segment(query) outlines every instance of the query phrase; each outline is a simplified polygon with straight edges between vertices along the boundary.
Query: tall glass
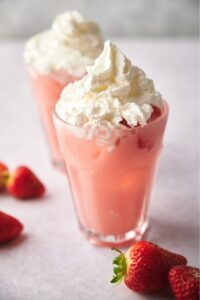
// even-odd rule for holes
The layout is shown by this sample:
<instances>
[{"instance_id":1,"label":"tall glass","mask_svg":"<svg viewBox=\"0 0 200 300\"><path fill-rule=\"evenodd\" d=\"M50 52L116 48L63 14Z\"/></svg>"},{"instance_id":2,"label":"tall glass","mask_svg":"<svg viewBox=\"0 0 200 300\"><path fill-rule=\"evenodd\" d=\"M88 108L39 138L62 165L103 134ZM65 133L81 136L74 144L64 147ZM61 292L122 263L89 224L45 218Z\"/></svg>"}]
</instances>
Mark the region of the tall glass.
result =
<instances>
[{"instance_id":1,"label":"tall glass","mask_svg":"<svg viewBox=\"0 0 200 300\"><path fill-rule=\"evenodd\" d=\"M127 245L134 240L140 239L148 225L148 207L157 161L162 147L162 143L168 115L168 104L164 102L161 115L143 127L138 126L130 129L100 130L86 129L70 125L59 118L54 111L54 120L61 152L65 161L80 228L90 242L98 245L107 246L123 246Z\"/></svg>"},{"instance_id":2,"label":"tall glass","mask_svg":"<svg viewBox=\"0 0 200 300\"><path fill-rule=\"evenodd\" d=\"M29 70L30 77L32 84L33 90L37 104L44 128L50 150L51 158L53 165L59 169L65 170L65 166L62 155L60 153L55 129L52 118L52 112L57 101L58 100L63 89L66 85L79 79L65 74L65 81L60 80L59 76L56 77L55 74L45 75L39 74L33 71L34 70Z\"/></svg>"}]
</instances>

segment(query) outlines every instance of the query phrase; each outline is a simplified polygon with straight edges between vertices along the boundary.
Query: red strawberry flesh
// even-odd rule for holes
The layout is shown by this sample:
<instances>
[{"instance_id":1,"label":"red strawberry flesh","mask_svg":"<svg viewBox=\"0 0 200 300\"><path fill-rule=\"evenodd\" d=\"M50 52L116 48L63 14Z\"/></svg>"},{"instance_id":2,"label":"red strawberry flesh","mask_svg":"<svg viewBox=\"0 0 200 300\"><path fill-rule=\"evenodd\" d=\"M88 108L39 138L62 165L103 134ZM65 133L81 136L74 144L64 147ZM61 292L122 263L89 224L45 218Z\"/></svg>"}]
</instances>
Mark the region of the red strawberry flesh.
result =
<instances>
[{"instance_id":1,"label":"red strawberry flesh","mask_svg":"<svg viewBox=\"0 0 200 300\"><path fill-rule=\"evenodd\" d=\"M171 287L174 294L177 300L198 300L200 295L200 269L189 266L174 266L170 271L168 276Z\"/></svg>"},{"instance_id":2,"label":"red strawberry flesh","mask_svg":"<svg viewBox=\"0 0 200 300\"><path fill-rule=\"evenodd\" d=\"M173 253L165 249L159 247L160 252L163 258L166 267L169 271L172 267L176 266L181 265L186 265L187 263L187 259L182 255L175 253Z\"/></svg>"},{"instance_id":3,"label":"red strawberry flesh","mask_svg":"<svg viewBox=\"0 0 200 300\"><path fill-rule=\"evenodd\" d=\"M23 226L20 221L19 221L15 218L1 211L0 212L0 244L6 243L7 242L15 238L20 234L23 229Z\"/></svg>"},{"instance_id":4,"label":"red strawberry flesh","mask_svg":"<svg viewBox=\"0 0 200 300\"><path fill-rule=\"evenodd\" d=\"M11 176L9 181L7 187L8 192L13 196L20 199L26 199L37 198L41 197L44 193L45 191L45 187L32 171L27 167L23 166L17 168Z\"/></svg>"},{"instance_id":5,"label":"red strawberry flesh","mask_svg":"<svg viewBox=\"0 0 200 300\"><path fill-rule=\"evenodd\" d=\"M125 119L122 119L120 122L120 124L128 128L132 128L131 127L127 122Z\"/></svg>"}]
</instances>

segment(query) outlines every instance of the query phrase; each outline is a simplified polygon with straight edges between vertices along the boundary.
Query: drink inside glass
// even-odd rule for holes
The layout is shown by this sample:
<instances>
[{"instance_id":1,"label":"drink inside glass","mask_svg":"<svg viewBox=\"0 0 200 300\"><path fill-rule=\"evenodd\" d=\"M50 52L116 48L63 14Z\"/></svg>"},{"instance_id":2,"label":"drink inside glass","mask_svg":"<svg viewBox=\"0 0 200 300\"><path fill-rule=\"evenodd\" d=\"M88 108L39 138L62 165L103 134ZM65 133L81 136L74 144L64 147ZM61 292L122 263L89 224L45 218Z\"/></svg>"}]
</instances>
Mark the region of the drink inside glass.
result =
<instances>
[{"instance_id":1,"label":"drink inside glass","mask_svg":"<svg viewBox=\"0 0 200 300\"><path fill-rule=\"evenodd\" d=\"M148 208L157 162L162 146L163 137L168 115L168 108L167 104L156 90L152 80L148 78L142 70L132 64L113 43L107 41L101 54L96 60L93 66L87 69L88 73L80 80L64 89L54 111L54 121L58 138L60 150L65 161L80 228L90 242L97 245L108 246L124 246L135 240L141 239L148 225Z\"/></svg>"},{"instance_id":2,"label":"drink inside glass","mask_svg":"<svg viewBox=\"0 0 200 300\"><path fill-rule=\"evenodd\" d=\"M161 111L157 110L153 114L147 125L143 127L128 128L124 129L88 131L83 128L75 127L61 120L55 112L54 115L54 120L57 131L61 152L66 163L68 174L80 228L90 242L94 244L105 246L124 246L134 240L140 239L144 233L148 225L148 208L157 162L162 146L163 136L167 120L168 112L168 107L165 101Z\"/></svg>"}]
</instances>

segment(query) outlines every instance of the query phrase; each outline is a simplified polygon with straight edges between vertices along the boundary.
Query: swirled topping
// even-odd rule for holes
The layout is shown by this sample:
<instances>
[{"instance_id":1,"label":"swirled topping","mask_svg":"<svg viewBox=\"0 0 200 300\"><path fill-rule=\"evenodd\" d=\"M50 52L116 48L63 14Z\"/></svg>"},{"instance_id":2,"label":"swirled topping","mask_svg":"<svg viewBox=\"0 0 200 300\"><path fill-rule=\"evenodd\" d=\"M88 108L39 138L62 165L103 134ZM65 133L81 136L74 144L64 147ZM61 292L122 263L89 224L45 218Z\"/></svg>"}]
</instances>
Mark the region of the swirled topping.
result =
<instances>
[{"instance_id":1,"label":"swirled topping","mask_svg":"<svg viewBox=\"0 0 200 300\"><path fill-rule=\"evenodd\" d=\"M111 41L105 41L104 50L96 60L93 66L87 67L87 75L80 80L65 87L56 106L56 111L60 118L73 125L81 126L117 128L121 128L125 122L130 128L138 125L145 126L153 111L153 106L162 107L162 96L156 91L152 80L146 77L146 74L139 68L131 64L130 60L126 58L122 52Z\"/></svg>"},{"instance_id":2,"label":"swirled topping","mask_svg":"<svg viewBox=\"0 0 200 300\"><path fill-rule=\"evenodd\" d=\"M86 71L86 66L93 64L96 57L101 53L103 46L102 36L98 26L93 22L85 20L81 14L75 11L70 12L68 11L61 14L56 17L50 29L37 34L28 40L25 45L24 54L24 58L25 62L28 66L32 67L38 72L42 74L47 74L53 72L66 71L71 75L82 77Z\"/></svg>"}]
</instances>

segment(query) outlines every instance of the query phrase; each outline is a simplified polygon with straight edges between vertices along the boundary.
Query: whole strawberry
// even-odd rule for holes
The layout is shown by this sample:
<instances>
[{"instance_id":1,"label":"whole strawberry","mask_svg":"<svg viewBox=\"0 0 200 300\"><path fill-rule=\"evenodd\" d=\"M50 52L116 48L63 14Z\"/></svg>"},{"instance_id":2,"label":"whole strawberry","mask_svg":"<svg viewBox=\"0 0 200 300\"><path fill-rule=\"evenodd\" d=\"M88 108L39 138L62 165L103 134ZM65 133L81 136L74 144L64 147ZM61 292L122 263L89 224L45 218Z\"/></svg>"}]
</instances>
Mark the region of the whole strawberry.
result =
<instances>
[{"instance_id":1,"label":"whole strawberry","mask_svg":"<svg viewBox=\"0 0 200 300\"><path fill-rule=\"evenodd\" d=\"M9 173L8 168L4 163L0 162L0 192L4 191L5 190L7 179L8 181Z\"/></svg>"},{"instance_id":2,"label":"whole strawberry","mask_svg":"<svg viewBox=\"0 0 200 300\"><path fill-rule=\"evenodd\" d=\"M150 293L155 292L163 288L167 284L168 280L167 276L170 269L172 265L182 265L187 263L186 258L181 255L173 253L161 248L154 244L146 241L139 241L129 248L125 255L118 249L113 249L121 253L113 260L114 270L114 275L111 283L116 283L121 282L123 278L125 283L127 287L134 291L139 292Z\"/></svg>"},{"instance_id":3,"label":"whole strawberry","mask_svg":"<svg viewBox=\"0 0 200 300\"><path fill-rule=\"evenodd\" d=\"M2 244L11 240L15 238L20 234L23 229L23 225L15 218L7 214L0 211L0 244Z\"/></svg>"},{"instance_id":4,"label":"whole strawberry","mask_svg":"<svg viewBox=\"0 0 200 300\"><path fill-rule=\"evenodd\" d=\"M45 191L45 187L32 171L27 167L23 166L19 166L21 167L16 168L14 172L11 174L9 179L7 183L7 191L13 196L20 199L26 199L37 198L41 197L44 193Z\"/></svg>"},{"instance_id":5,"label":"whole strawberry","mask_svg":"<svg viewBox=\"0 0 200 300\"><path fill-rule=\"evenodd\" d=\"M169 281L174 294L177 300L198 300L200 295L200 269L189 266L176 266L171 269L168 275Z\"/></svg>"}]
</instances>

